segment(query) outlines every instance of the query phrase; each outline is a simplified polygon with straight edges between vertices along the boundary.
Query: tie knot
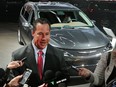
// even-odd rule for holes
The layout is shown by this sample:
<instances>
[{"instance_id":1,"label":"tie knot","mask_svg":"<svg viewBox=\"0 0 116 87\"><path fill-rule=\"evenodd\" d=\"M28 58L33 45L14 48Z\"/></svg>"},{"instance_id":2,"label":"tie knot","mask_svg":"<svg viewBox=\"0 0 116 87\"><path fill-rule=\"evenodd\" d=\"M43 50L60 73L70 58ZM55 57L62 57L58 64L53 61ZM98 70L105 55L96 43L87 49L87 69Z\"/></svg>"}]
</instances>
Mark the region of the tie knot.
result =
<instances>
[{"instance_id":1,"label":"tie knot","mask_svg":"<svg viewBox=\"0 0 116 87\"><path fill-rule=\"evenodd\" d=\"M40 55L44 54L43 53L41 50L37 53Z\"/></svg>"}]
</instances>

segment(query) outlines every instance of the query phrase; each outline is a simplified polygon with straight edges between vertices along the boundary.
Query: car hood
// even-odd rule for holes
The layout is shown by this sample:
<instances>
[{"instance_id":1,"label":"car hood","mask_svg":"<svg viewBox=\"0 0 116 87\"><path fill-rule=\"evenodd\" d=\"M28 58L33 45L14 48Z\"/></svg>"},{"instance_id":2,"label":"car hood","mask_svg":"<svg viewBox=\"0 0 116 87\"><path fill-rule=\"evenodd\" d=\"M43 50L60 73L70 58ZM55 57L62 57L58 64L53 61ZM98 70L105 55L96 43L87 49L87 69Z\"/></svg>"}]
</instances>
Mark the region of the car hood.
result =
<instances>
[{"instance_id":1,"label":"car hood","mask_svg":"<svg viewBox=\"0 0 116 87\"><path fill-rule=\"evenodd\" d=\"M109 42L108 38L105 38L107 37L96 28L78 28L76 29L65 29L57 30L59 29L51 30L51 38L50 43L51 45L59 48L68 49L87 49L96 48L104 46L106 46Z\"/></svg>"}]
</instances>

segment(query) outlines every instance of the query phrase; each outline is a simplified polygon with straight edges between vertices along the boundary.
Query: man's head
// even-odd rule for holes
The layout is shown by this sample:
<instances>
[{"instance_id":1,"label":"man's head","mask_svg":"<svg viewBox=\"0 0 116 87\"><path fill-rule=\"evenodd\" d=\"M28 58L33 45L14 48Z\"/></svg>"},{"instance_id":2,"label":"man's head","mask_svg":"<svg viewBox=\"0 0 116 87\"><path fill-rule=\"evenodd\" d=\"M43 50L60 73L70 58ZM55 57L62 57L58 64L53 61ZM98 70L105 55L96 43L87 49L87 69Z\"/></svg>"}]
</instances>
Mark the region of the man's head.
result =
<instances>
[{"instance_id":1,"label":"man's head","mask_svg":"<svg viewBox=\"0 0 116 87\"><path fill-rule=\"evenodd\" d=\"M43 18L40 19L40 18L36 20L35 20L33 24L33 30L32 34L34 43L35 45L38 49L42 49L46 47L48 44L50 40L50 24L48 20Z\"/></svg>"}]
</instances>

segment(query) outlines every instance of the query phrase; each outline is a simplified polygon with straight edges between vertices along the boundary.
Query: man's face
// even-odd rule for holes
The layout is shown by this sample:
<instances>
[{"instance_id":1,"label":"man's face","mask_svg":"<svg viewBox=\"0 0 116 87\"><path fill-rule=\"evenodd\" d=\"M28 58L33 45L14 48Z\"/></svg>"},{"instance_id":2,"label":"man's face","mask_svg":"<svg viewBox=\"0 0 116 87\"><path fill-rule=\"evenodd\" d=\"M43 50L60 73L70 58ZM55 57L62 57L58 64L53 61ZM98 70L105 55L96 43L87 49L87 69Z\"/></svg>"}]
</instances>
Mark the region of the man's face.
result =
<instances>
[{"instance_id":1,"label":"man's face","mask_svg":"<svg viewBox=\"0 0 116 87\"><path fill-rule=\"evenodd\" d=\"M36 26L36 30L32 32L32 34L35 46L39 49L44 49L46 47L50 40L50 28L48 24L42 24L38 23Z\"/></svg>"}]
</instances>

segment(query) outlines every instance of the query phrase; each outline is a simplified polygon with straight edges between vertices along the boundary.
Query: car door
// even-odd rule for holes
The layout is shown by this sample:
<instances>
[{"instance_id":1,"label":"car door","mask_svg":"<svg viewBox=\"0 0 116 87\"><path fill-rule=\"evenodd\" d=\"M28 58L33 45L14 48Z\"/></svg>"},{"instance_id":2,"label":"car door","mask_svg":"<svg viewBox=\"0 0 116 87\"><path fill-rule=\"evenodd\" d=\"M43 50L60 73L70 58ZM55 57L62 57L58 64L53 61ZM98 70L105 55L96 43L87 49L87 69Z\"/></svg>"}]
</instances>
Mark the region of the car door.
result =
<instances>
[{"instance_id":1,"label":"car door","mask_svg":"<svg viewBox=\"0 0 116 87\"><path fill-rule=\"evenodd\" d=\"M33 12L32 8L27 7L29 6L24 6L22 9L22 10L20 14L20 21L19 22L20 30L23 41L24 44L28 44L32 39L31 33L32 29L32 24L30 23L31 21L31 19Z\"/></svg>"}]
</instances>

